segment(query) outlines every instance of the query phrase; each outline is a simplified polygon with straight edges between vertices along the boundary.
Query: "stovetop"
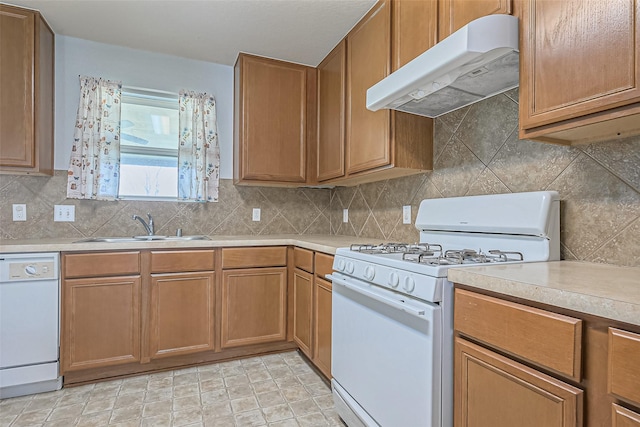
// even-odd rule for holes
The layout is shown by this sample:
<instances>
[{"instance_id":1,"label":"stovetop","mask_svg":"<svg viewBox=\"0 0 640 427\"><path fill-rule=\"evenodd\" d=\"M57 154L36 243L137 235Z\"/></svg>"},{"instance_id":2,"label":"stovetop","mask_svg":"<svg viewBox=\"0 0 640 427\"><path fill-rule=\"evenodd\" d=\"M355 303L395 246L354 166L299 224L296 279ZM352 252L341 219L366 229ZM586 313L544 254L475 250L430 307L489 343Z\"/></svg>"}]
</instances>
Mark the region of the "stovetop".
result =
<instances>
[{"instance_id":1,"label":"stovetop","mask_svg":"<svg viewBox=\"0 0 640 427\"><path fill-rule=\"evenodd\" d=\"M453 265L464 264L476 264L520 261L524 261L524 256L521 252L496 249L491 249L487 251L470 249L443 249L442 244L422 243L417 243L413 244L405 243L383 243L379 244L358 244L350 246L349 251L373 255L385 255L400 254L403 261L433 266Z\"/></svg>"}]
</instances>

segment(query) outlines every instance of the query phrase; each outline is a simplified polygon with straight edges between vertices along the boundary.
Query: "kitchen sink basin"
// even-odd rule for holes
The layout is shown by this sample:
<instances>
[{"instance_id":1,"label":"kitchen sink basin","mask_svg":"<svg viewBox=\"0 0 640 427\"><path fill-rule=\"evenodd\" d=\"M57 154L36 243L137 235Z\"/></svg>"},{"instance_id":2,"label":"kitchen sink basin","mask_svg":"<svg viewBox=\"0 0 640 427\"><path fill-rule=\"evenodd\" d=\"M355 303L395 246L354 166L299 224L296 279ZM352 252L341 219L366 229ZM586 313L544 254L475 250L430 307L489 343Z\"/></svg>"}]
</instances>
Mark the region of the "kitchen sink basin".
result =
<instances>
[{"instance_id":1,"label":"kitchen sink basin","mask_svg":"<svg viewBox=\"0 0 640 427\"><path fill-rule=\"evenodd\" d=\"M147 235L142 236L124 237L97 237L84 239L73 242L76 243L89 243L93 242L110 243L137 242L164 241L182 241L205 240L209 240L208 236L202 235L174 236Z\"/></svg>"}]
</instances>

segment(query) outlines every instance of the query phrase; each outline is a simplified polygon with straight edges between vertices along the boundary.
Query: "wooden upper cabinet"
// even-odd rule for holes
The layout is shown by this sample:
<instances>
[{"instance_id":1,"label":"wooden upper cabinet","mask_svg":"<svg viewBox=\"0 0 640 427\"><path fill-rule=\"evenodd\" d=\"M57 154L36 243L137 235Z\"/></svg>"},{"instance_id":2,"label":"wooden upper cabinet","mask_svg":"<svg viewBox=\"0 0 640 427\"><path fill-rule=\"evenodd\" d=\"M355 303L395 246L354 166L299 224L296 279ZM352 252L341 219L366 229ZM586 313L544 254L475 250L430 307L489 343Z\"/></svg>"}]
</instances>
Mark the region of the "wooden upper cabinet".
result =
<instances>
[{"instance_id":1,"label":"wooden upper cabinet","mask_svg":"<svg viewBox=\"0 0 640 427\"><path fill-rule=\"evenodd\" d=\"M309 104L315 105L315 69L296 64L248 55L240 54L235 66L234 159L234 181L238 184L305 184L307 179L307 143L310 117L315 121L315 117L309 115Z\"/></svg>"},{"instance_id":2,"label":"wooden upper cabinet","mask_svg":"<svg viewBox=\"0 0 640 427\"><path fill-rule=\"evenodd\" d=\"M0 94L0 173L49 175L53 175L54 53L54 34L38 12L0 4Z\"/></svg>"},{"instance_id":3,"label":"wooden upper cabinet","mask_svg":"<svg viewBox=\"0 0 640 427\"><path fill-rule=\"evenodd\" d=\"M344 176L345 170L344 154L345 148L345 83L346 61L346 44L343 39L322 62L318 67L318 83L317 140L317 181L320 182Z\"/></svg>"},{"instance_id":4,"label":"wooden upper cabinet","mask_svg":"<svg viewBox=\"0 0 640 427\"><path fill-rule=\"evenodd\" d=\"M529 0L523 2L521 27L520 124L520 137L564 144L602 140L640 133L640 51L639 34L640 6L638 0L587 1L581 0L547 1Z\"/></svg>"},{"instance_id":5,"label":"wooden upper cabinet","mask_svg":"<svg viewBox=\"0 0 640 427\"><path fill-rule=\"evenodd\" d=\"M350 174L391 164L390 128L391 124L391 111L386 109L373 112L366 108L366 90L377 83L389 74L391 69L391 5L390 1L381 1L367 14L347 36L347 170Z\"/></svg>"},{"instance_id":6,"label":"wooden upper cabinet","mask_svg":"<svg viewBox=\"0 0 640 427\"><path fill-rule=\"evenodd\" d=\"M366 91L389 74L392 68L391 0L380 0L347 35L346 112L346 184L353 184L397 177L432 169L433 120L427 118L388 110L371 111L366 108Z\"/></svg>"},{"instance_id":7,"label":"wooden upper cabinet","mask_svg":"<svg viewBox=\"0 0 640 427\"><path fill-rule=\"evenodd\" d=\"M438 0L439 4L439 40L442 40L473 20L487 15L496 14L512 14L512 0Z\"/></svg>"},{"instance_id":8,"label":"wooden upper cabinet","mask_svg":"<svg viewBox=\"0 0 640 427\"><path fill-rule=\"evenodd\" d=\"M438 0L397 0L392 3L392 40L393 70L394 71L406 64L436 44L438 35L437 29L438 9Z\"/></svg>"}]
</instances>

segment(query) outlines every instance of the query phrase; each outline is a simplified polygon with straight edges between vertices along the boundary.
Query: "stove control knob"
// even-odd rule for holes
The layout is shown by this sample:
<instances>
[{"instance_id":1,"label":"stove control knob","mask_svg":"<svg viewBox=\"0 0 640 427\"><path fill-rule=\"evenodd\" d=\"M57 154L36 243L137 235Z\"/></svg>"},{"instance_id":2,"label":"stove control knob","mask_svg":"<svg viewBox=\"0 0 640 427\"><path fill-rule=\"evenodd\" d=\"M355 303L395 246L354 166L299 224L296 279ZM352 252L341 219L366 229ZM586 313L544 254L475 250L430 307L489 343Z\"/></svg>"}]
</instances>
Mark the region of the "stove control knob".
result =
<instances>
[{"instance_id":1,"label":"stove control knob","mask_svg":"<svg viewBox=\"0 0 640 427\"><path fill-rule=\"evenodd\" d=\"M375 276L375 270L373 266L367 266L364 271L364 276L366 280L373 280L373 279Z\"/></svg>"},{"instance_id":2,"label":"stove control knob","mask_svg":"<svg viewBox=\"0 0 640 427\"><path fill-rule=\"evenodd\" d=\"M388 281L389 285L393 288L397 288L399 284L399 277L397 273L395 272L391 272L389 276L389 280Z\"/></svg>"},{"instance_id":3,"label":"stove control knob","mask_svg":"<svg viewBox=\"0 0 640 427\"><path fill-rule=\"evenodd\" d=\"M413 278L411 277L406 277L403 284L403 287L405 291L411 293L415 288L415 282Z\"/></svg>"},{"instance_id":4,"label":"stove control knob","mask_svg":"<svg viewBox=\"0 0 640 427\"><path fill-rule=\"evenodd\" d=\"M355 267L353 262L349 261L348 261L346 265L346 271L348 274L352 274L354 271Z\"/></svg>"},{"instance_id":5,"label":"stove control knob","mask_svg":"<svg viewBox=\"0 0 640 427\"><path fill-rule=\"evenodd\" d=\"M342 259L338 259L336 263L336 269L339 271L344 271L345 267L345 261Z\"/></svg>"}]
</instances>

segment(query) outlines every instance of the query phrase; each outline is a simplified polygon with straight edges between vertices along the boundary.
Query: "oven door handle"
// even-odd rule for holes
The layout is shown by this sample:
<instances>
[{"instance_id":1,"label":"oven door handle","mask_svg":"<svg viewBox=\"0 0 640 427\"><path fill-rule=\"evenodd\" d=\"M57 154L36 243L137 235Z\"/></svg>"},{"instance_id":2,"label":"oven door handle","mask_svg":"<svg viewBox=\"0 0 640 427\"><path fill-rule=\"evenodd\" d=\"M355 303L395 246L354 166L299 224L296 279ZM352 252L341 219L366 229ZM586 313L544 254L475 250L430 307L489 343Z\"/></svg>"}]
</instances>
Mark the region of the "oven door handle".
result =
<instances>
[{"instance_id":1,"label":"oven door handle","mask_svg":"<svg viewBox=\"0 0 640 427\"><path fill-rule=\"evenodd\" d=\"M394 300L356 286L352 285L345 281L333 275L326 275L332 282L359 294L382 303L386 305L391 306L396 309L402 311L420 318L425 318L426 310L415 308L398 302Z\"/></svg>"}]
</instances>

